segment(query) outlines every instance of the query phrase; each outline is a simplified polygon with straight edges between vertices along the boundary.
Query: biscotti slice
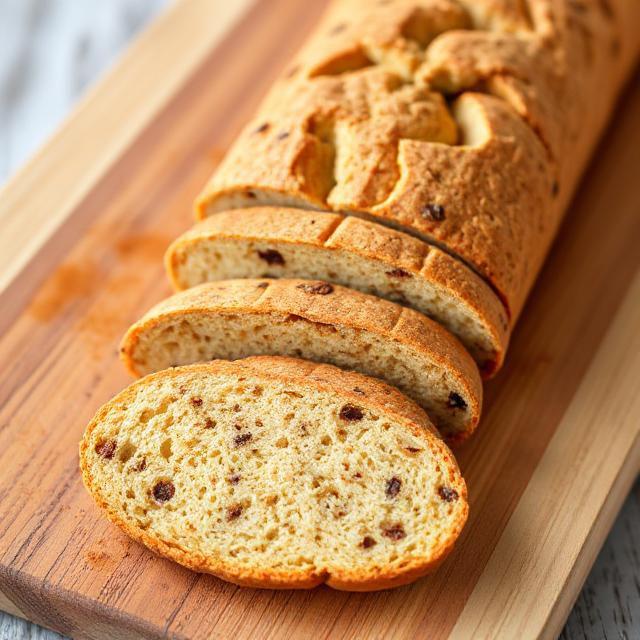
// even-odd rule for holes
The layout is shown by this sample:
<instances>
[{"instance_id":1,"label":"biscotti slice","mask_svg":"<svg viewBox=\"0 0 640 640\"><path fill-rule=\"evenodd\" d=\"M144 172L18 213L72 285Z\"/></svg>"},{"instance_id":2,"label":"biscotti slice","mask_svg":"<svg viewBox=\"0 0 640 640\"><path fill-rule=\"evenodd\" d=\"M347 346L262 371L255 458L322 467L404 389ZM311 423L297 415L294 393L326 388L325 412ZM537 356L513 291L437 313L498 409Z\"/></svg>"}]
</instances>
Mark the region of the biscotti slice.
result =
<instances>
[{"instance_id":1,"label":"biscotti slice","mask_svg":"<svg viewBox=\"0 0 640 640\"><path fill-rule=\"evenodd\" d=\"M310 588L324 582L334 588L361 592L403 585L433 570L451 550L467 518L466 487L452 455L433 430L425 413L396 390L381 382L333 367L291 359L266 357L233 362L218 361L166 370L137 381L101 408L88 427L80 446L80 465L87 490L113 523L154 551L196 571L207 572L240 585L271 588Z\"/></svg>"},{"instance_id":2,"label":"biscotti slice","mask_svg":"<svg viewBox=\"0 0 640 640\"><path fill-rule=\"evenodd\" d=\"M282 355L329 363L381 378L396 386L423 407L444 435L452 441L464 440L475 429L480 413L482 386L477 366L457 339L437 323L417 312L385 300L336 285L310 280L252 280L248 279L207 283L176 294L155 307L129 329L121 344L121 353L128 368L138 376L169 367L220 358L232 360L252 355Z\"/></svg>"},{"instance_id":3,"label":"biscotti slice","mask_svg":"<svg viewBox=\"0 0 640 640\"><path fill-rule=\"evenodd\" d=\"M177 291L207 282L231 278L282 277L326 280L403 304L423 313L442 324L460 340L477 362L484 377L490 377L499 369L503 361L509 334L506 311L498 298L484 281L464 264L437 248L408 235L359 218L337 214L275 207L258 207L219 213L203 221L175 241L165 255L166 269Z\"/></svg>"}]
</instances>

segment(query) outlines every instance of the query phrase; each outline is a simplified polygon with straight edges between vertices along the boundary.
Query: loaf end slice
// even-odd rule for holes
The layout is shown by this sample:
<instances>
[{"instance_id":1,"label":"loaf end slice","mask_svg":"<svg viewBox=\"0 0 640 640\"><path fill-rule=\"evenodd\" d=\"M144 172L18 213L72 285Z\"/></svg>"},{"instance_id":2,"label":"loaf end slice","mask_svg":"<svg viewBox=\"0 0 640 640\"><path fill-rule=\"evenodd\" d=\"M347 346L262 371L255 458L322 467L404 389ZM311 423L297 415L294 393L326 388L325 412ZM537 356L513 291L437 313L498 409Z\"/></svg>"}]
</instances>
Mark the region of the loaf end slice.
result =
<instances>
[{"instance_id":1,"label":"loaf end slice","mask_svg":"<svg viewBox=\"0 0 640 640\"><path fill-rule=\"evenodd\" d=\"M110 520L135 539L156 552L191 569L212 574L240 585L271 588L310 588L324 582L337 589L363 591L403 585L435 569L450 552L465 523L468 509L465 484L449 450L434 432L425 414L396 390L376 380L329 366L284 358L261 357L231 363L220 361L165 370L137 381L101 408L88 426L80 446L80 463L85 487Z\"/></svg>"},{"instance_id":2,"label":"loaf end slice","mask_svg":"<svg viewBox=\"0 0 640 640\"><path fill-rule=\"evenodd\" d=\"M166 271L177 291L203 283L223 279L268 277L318 279L336 283L408 306L439 322L459 339L477 362L483 377L492 377L502 365L509 337L509 323L504 306L484 280L463 263L436 247L404 233L363 219L332 213L280 207L257 207L218 213L199 223L176 240L165 254Z\"/></svg>"},{"instance_id":3,"label":"loaf end slice","mask_svg":"<svg viewBox=\"0 0 640 640\"><path fill-rule=\"evenodd\" d=\"M293 279L255 280L245 279L208 283L178 293L156 306L129 329L121 344L121 354L128 369L135 375L143 375L170 367L221 358L233 360L253 355L281 355L328 363L380 378L394 385L423 407L450 443L466 440L479 421L482 393L481 379L475 362L455 337L437 323L415 311L376 297L326 282Z\"/></svg>"}]
</instances>

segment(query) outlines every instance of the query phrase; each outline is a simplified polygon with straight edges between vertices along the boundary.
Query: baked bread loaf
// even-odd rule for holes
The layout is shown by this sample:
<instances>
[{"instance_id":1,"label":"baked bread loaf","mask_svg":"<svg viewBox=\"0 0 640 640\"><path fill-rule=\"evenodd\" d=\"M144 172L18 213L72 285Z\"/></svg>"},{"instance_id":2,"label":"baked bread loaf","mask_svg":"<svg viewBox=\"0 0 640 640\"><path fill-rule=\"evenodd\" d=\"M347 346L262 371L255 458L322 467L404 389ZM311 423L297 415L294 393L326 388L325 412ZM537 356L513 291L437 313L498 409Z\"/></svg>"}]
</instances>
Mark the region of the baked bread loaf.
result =
<instances>
[{"instance_id":1,"label":"baked bread loaf","mask_svg":"<svg viewBox=\"0 0 640 640\"><path fill-rule=\"evenodd\" d=\"M480 414L482 387L477 366L459 342L437 323L412 310L378 298L336 285L309 280L251 280L247 279L209 283L178 293L157 305L129 329L122 342L121 355L132 374L142 375L169 367L220 358L232 360L252 355L282 355L329 363L383 379L397 387L424 408L445 437L453 443L466 439L476 427Z\"/></svg>"},{"instance_id":2,"label":"baked bread loaf","mask_svg":"<svg viewBox=\"0 0 640 640\"><path fill-rule=\"evenodd\" d=\"M464 264L435 247L403 233L358 218L332 213L301 210L295 211L280 207L257 207L219 213L198 224L175 241L168 250L165 257L167 271L176 291L207 282L235 278L302 278L329 281L400 303L421 312L440 323L458 338L476 361L484 377L492 376L502 365L508 339L508 320L503 306L485 282Z\"/></svg>"},{"instance_id":3,"label":"baked bread loaf","mask_svg":"<svg viewBox=\"0 0 640 640\"><path fill-rule=\"evenodd\" d=\"M453 457L432 428L425 413L396 390L378 381L333 367L290 359L265 357L233 362L220 361L165 370L137 381L101 408L88 426L80 446L80 465L85 486L107 517L129 535L156 552L191 569L212 574L240 585L275 588L310 588L324 582L337 589L363 591L387 588L407 583L433 570L450 552L467 518L466 488Z\"/></svg>"},{"instance_id":4,"label":"baked bread loaf","mask_svg":"<svg viewBox=\"0 0 640 640\"><path fill-rule=\"evenodd\" d=\"M617 93L637 57L639 45L640 3L632 0L538 0L534 3L505 0L335 0L311 40L273 89L203 191L196 205L199 217L238 207L277 205L345 212L370 218L439 245L475 269L499 295L514 323L542 264L579 177L612 108Z\"/></svg>"}]
</instances>

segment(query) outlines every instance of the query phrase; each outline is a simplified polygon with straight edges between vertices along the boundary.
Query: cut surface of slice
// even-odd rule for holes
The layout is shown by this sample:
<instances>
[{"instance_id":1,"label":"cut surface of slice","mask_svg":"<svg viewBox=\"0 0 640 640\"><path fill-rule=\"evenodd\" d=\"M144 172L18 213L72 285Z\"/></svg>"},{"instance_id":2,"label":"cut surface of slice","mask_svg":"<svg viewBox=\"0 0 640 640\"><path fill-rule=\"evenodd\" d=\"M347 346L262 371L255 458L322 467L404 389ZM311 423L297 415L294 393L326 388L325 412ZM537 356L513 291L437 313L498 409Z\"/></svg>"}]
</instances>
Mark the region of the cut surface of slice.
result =
<instances>
[{"instance_id":1,"label":"cut surface of slice","mask_svg":"<svg viewBox=\"0 0 640 640\"><path fill-rule=\"evenodd\" d=\"M207 572L241 585L272 588L309 588L324 582L337 589L374 590L406 584L436 568L452 548L466 520L468 508L465 485L452 454L433 429L423 411L396 390L379 381L334 367L286 358L260 357L233 362L219 361L165 370L137 381L101 408L88 426L80 446L80 463L85 486L109 519L135 539L160 554L197 571Z\"/></svg>"},{"instance_id":2,"label":"cut surface of slice","mask_svg":"<svg viewBox=\"0 0 640 640\"><path fill-rule=\"evenodd\" d=\"M165 256L167 272L176 290L182 290L202 283L233 278L256 278L263 277L319 279L339 284L408 306L439 322L459 339L475 359L484 377L490 377L501 367L508 341L509 327L505 307L483 279L461 262L438 248L399 231L368 221L339 214L278 207L257 207L218 213L196 225L173 243Z\"/></svg>"},{"instance_id":3,"label":"cut surface of slice","mask_svg":"<svg viewBox=\"0 0 640 640\"><path fill-rule=\"evenodd\" d=\"M482 393L481 378L475 362L455 337L437 323L411 309L347 288L318 281L281 279L277 280L230 280L204 284L178 293L157 305L129 329L122 342L121 354L126 365L134 375L143 375L170 367L221 358L233 360L253 355L281 355L328 363L380 378L397 387L424 408L448 441L454 444L467 438L476 427L480 413Z\"/></svg>"}]
</instances>

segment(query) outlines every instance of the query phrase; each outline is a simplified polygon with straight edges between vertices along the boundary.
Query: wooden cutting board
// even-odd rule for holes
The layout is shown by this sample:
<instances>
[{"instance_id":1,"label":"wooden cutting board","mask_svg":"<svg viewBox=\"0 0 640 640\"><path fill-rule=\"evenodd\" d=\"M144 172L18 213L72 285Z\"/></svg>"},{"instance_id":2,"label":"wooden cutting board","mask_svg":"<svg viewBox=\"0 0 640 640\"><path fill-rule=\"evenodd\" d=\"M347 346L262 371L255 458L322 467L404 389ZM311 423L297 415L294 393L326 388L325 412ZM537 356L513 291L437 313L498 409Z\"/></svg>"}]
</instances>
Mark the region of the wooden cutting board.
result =
<instances>
[{"instance_id":1,"label":"wooden cutting board","mask_svg":"<svg viewBox=\"0 0 640 640\"><path fill-rule=\"evenodd\" d=\"M78 638L531 638L556 636L640 464L640 203L637 172L640 165L640 83L625 95L576 199L515 334L505 370L486 386L485 414L477 436L457 453L470 490L471 516L458 547L437 574L398 590L369 594L344 594L323 587L307 592L245 590L166 562L129 540L101 517L81 485L76 448L86 423L99 406L129 382L116 354L117 342L129 323L170 291L160 263L164 249L192 221L191 201L252 109L318 17L324 3L293 0L183 0L153 26L24 171L0 195L0 608Z\"/></svg>"}]
</instances>

